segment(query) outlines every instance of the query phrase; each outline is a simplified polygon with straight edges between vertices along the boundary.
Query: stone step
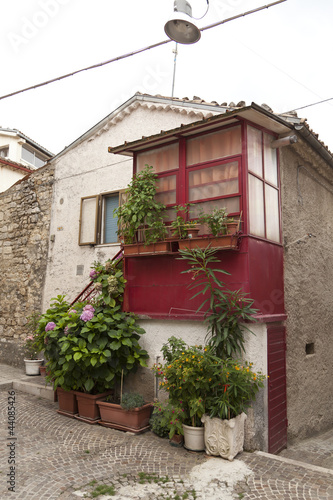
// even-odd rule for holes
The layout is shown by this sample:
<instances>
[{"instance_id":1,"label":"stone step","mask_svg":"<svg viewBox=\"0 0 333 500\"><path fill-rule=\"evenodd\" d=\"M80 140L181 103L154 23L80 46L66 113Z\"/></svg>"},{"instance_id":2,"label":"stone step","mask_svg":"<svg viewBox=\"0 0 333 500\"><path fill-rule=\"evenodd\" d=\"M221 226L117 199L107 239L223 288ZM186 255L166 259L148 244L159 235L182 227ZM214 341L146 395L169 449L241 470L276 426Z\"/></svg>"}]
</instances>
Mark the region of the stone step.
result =
<instances>
[{"instance_id":1,"label":"stone step","mask_svg":"<svg viewBox=\"0 0 333 500\"><path fill-rule=\"evenodd\" d=\"M45 378L37 376L39 377L25 377L18 379L12 381L12 389L35 395L39 397L47 399L53 401L55 400L53 387L49 385L45 385Z\"/></svg>"}]
</instances>

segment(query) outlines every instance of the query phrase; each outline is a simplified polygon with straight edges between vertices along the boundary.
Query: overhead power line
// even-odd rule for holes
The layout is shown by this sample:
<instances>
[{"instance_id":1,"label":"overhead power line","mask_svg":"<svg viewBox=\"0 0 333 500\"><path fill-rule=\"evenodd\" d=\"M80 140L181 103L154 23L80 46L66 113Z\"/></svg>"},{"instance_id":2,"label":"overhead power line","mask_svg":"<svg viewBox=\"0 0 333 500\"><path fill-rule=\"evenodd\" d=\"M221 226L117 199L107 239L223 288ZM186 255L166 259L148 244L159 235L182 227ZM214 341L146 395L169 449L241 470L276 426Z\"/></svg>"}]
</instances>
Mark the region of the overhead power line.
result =
<instances>
[{"instance_id":1,"label":"overhead power line","mask_svg":"<svg viewBox=\"0 0 333 500\"><path fill-rule=\"evenodd\" d=\"M313 106L317 105L333 100L333 96L332 98L325 99L317 102L302 106L302 107L295 108L286 112L281 113L283 114L287 114L293 111L297 111L303 109Z\"/></svg>"},{"instance_id":2,"label":"overhead power line","mask_svg":"<svg viewBox=\"0 0 333 500\"><path fill-rule=\"evenodd\" d=\"M171 42L172 40L168 39L148 46L116 57L109 60L86 67L72 72L46 81L2 96L0 96L0 100L1 100L17 95L21 93L41 87L67 78L75 75L82 72L101 67L106 65L135 55L144 52ZM237 19L260 11L271 7L284 2L288 0L279 0L264 6L259 7L255 9L245 12L207 26L199 30L204 31L218 26Z\"/></svg>"}]
</instances>

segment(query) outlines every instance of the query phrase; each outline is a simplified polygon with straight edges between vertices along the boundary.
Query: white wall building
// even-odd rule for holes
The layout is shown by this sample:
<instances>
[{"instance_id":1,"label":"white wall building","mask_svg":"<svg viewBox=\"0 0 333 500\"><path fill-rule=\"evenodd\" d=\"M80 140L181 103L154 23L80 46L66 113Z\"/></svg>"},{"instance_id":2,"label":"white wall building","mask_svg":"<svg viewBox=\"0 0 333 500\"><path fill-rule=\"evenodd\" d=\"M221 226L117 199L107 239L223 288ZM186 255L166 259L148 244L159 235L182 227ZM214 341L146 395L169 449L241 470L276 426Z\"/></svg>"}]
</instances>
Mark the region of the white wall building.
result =
<instances>
[{"instance_id":1,"label":"white wall building","mask_svg":"<svg viewBox=\"0 0 333 500\"><path fill-rule=\"evenodd\" d=\"M53 154L19 131L15 129L4 128L0 127L0 192L5 191L16 182L32 171L43 166L53 155Z\"/></svg>"}]
</instances>

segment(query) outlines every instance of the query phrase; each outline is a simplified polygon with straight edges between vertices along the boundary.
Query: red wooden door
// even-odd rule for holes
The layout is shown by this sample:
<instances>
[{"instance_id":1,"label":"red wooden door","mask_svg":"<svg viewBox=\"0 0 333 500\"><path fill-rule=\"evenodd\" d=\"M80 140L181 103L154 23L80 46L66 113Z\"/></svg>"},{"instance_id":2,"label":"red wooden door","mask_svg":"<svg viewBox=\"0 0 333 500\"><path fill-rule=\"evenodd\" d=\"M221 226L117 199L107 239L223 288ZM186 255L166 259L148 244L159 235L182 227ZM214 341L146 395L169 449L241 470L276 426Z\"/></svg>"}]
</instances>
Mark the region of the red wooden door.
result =
<instances>
[{"instance_id":1,"label":"red wooden door","mask_svg":"<svg viewBox=\"0 0 333 500\"><path fill-rule=\"evenodd\" d=\"M287 447L287 406L286 383L286 329L282 326L272 326L267 328L268 340L268 373L269 377L268 382L268 452L275 454Z\"/></svg>"}]
</instances>

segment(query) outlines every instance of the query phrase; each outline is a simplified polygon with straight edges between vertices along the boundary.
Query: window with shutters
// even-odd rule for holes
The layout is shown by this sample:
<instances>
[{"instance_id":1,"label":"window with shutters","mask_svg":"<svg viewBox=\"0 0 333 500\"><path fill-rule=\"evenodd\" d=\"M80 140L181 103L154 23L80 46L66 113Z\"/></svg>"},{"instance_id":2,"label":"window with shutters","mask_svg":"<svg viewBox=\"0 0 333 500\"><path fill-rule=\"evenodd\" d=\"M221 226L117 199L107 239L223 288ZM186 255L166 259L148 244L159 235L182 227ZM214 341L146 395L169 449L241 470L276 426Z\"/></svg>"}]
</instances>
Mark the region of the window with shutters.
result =
<instances>
[{"instance_id":1,"label":"window with shutters","mask_svg":"<svg viewBox=\"0 0 333 500\"><path fill-rule=\"evenodd\" d=\"M99 195L95 195L81 198L80 220L79 239L79 245L86 245L107 244L118 243L118 237L117 233L118 227L118 222L117 217L114 217L114 210L119 207L124 197L124 191L118 191Z\"/></svg>"}]
</instances>

